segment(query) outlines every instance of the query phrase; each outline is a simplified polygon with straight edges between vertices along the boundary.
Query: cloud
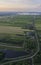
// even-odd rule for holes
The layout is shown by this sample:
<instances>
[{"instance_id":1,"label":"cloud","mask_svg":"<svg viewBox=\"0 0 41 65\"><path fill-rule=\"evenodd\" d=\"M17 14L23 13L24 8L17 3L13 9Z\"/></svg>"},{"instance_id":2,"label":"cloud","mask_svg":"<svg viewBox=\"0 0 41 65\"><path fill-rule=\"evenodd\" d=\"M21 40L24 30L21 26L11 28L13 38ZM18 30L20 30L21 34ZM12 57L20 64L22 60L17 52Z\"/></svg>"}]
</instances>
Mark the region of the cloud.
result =
<instances>
[{"instance_id":1,"label":"cloud","mask_svg":"<svg viewBox=\"0 0 41 65\"><path fill-rule=\"evenodd\" d=\"M0 3L15 3L19 4L17 3L28 4L39 4L40 3L41 5L41 0L0 0Z\"/></svg>"},{"instance_id":2,"label":"cloud","mask_svg":"<svg viewBox=\"0 0 41 65\"><path fill-rule=\"evenodd\" d=\"M39 11L40 10L41 11L40 7L41 3L41 0L0 0L0 10L10 10L23 11L33 11L38 10Z\"/></svg>"},{"instance_id":3,"label":"cloud","mask_svg":"<svg viewBox=\"0 0 41 65\"><path fill-rule=\"evenodd\" d=\"M33 5L28 5L16 4L11 4L13 5L9 4L8 5L4 6L6 5L0 5L0 9L3 10L9 10L20 11L32 11L37 9L40 5L35 5L31 6Z\"/></svg>"}]
</instances>

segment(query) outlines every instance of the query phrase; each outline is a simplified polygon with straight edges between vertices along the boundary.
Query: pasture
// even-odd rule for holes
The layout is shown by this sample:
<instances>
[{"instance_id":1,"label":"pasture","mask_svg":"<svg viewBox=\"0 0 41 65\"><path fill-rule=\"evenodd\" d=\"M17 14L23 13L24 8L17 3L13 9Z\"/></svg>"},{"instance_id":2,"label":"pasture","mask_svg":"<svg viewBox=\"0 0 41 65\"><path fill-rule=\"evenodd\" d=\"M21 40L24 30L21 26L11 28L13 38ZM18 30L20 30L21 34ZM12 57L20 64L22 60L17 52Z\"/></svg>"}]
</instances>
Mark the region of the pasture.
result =
<instances>
[{"instance_id":1,"label":"pasture","mask_svg":"<svg viewBox=\"0 0 41 65\"><path fill-rule=\"evenodd\" d=\"M16 41L23 41L24 40L24 36L17 36L16 34L22 35L26 34L23 32L28 31L32 31L34 30L30 30L26 28L24 27L26 27L30 24L33 24L33 21L35 21L35 26L37 30L40 30L41 28L41 16L35 16L35 20L33 16L29 15L16 15L14 16L10 16L4 17L6 16L0 17L0 41L4 42L3 41L3 40L12 41L11 43L15 40ZM9 43L9 42L8 41L8 43ZM23 43L24 42L22 42L22 43Z\"/></svg>"},{"instance_id":2,"label":"pasture","mask_svg":"<svg viewBox=\"0 0 41 65\"><path fill-rule=\"evenodd\" d=\"M24 42L24 34L26 34L24 32L28 31L32 31L34 30L30 30L26 28L25 27L30 24L33 24L33 21L35 21L35 26L39 35L41 36L41 21L41 16L38 15L37 17L36 15L34 20L33 16L29 15L19 15L15 16L11 16L7 17L9 16L5 17L6 16L0 17L0 44L5 44L5 43L9 45L13 44L11 45L16 46L22 46ZM38 54L38 56L34 59L38 61L35 62L35 65L40 65L38 64L37 63L40 59L41 61L40 57L41 59L41 51L40 54ZM0 45L0 48L3 48L4 50L4 48L18 50L23 50L23 48L15 48L1 47ZM35 47L33 48L31 42L34 43L32 42L34 41L29 40L29 42L30 42L27 46L31 48L30 49L34 48L32 49L35 49ZM41 42L41 38L39 36L39 43L40 41ZM15 34L23 35L23 36L18 36ZM28 43L28 42L27 38L25 41ZM40 43L40 51L41 49L41 43ZM35 44L36 44L36 43L35 42ZM30 43L30 46L29 45ZM38 59L39 57L39 60Z\"/></svg>"}]
</instances>

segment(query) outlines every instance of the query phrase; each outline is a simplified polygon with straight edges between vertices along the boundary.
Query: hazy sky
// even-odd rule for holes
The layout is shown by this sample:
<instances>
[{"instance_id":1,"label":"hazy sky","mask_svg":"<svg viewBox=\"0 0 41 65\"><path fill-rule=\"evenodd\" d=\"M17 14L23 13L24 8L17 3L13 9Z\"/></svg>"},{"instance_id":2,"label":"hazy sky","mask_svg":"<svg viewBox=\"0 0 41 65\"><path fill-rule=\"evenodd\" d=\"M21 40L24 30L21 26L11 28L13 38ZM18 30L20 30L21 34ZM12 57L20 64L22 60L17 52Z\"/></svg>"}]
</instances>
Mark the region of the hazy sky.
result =
<instances>
[{"instance_id":1,"label":"hazy sky","mask_svg":"<svg viewBox=\"0 0 41 65\"><path fill-rule=\"evenodd\" d=\"M26 11L24 12L33 11L41 11L41 0L0 0L0 11Z\"/></svg>"}]
</instances>

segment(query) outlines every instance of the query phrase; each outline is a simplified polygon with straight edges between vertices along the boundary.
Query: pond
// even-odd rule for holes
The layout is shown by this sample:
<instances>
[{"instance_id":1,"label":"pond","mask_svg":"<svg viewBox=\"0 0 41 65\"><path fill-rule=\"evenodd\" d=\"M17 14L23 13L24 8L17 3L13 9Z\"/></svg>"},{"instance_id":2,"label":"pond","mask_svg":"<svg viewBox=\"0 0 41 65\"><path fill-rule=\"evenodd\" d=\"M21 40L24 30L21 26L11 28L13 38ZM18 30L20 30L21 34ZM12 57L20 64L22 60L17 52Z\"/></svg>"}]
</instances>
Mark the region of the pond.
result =
<instances>
[{"instance_id":1,"label":"pond","mask_svg":"<svg viewBox=\"0 0 41 65\"><path fill-rule=\"evenodd\" d=\"M5 58L14 58L27 55L27 52L25 51L21 51L9 50L1 50L4 54L5 52L4 57Z\"/></svg>"}]
</instances>

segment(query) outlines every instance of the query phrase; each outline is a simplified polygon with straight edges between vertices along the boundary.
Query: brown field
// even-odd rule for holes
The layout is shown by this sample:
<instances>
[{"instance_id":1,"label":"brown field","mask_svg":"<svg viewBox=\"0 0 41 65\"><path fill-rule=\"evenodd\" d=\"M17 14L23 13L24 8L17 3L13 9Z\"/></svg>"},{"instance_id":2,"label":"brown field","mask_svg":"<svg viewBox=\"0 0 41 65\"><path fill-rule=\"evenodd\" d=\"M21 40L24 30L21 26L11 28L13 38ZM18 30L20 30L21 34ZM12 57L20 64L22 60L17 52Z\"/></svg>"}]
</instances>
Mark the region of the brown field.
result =
<instances>
[{"instance_id":1,"label":"brown field","mask_svg":"<svg viewBox=\"0 0 41 65\"><path fill-rule=\"evenodd\" d=\"M29 30L20 28L22 27L18 27L6 26L0 26L0 33L4 33L11 34L24 34L24 31L31 31ZM32 31L33 31L33 30L32 29Z\"/></svg>"}]
</instances>

